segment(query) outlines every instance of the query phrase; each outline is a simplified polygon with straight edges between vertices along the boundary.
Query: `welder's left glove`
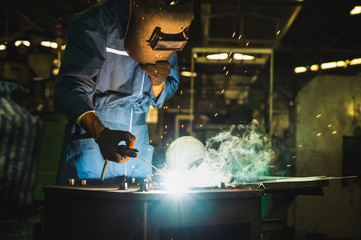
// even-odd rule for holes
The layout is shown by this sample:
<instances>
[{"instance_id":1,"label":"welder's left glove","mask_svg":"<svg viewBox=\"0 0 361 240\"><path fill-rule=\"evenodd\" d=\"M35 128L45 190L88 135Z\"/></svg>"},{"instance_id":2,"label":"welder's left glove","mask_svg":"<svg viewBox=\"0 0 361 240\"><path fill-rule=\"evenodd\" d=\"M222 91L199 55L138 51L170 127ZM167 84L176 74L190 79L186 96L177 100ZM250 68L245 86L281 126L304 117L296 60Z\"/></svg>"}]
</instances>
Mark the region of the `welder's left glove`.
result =
<instances>
[{"instance_id":1,"label":"welder's left glove","mask_svg":"<svg viewBox=\"0 0 361 240\"><path fill-rule=\"evenodd\" d=\"M157 61L156 64L141 64L140 66L142 70L146 72L149 76L150 81L152 85L157 86L159 86L163 84L166 79L169 75L171 66L169 62L165 61Z\"/></svg>"}]
</instances>

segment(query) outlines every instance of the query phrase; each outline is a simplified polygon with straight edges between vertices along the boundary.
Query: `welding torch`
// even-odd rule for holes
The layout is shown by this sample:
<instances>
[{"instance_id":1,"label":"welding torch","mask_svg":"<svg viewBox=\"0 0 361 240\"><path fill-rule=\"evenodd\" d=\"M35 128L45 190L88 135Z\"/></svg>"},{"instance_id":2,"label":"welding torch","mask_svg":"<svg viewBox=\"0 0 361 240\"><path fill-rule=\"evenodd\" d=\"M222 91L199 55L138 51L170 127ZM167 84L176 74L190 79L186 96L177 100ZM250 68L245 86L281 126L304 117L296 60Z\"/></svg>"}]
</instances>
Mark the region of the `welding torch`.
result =
<instances>
[{"instance_id":1,"label":"welding torch","mask_svg":"<svg viewBox=\"0 0 361 240\"><path fill-rule=\"evenodd\" d=\"M159 173L165 176L168 176L165 173L156 167L144 158L143 157L136 153L137 158L138 157L149 165L153 168ZM100 183L101 184L103 184L105 172L106 171L107 165L109 161L109 160L106 159L104 164L101 176Z\"/></svg>"}]
</instances>

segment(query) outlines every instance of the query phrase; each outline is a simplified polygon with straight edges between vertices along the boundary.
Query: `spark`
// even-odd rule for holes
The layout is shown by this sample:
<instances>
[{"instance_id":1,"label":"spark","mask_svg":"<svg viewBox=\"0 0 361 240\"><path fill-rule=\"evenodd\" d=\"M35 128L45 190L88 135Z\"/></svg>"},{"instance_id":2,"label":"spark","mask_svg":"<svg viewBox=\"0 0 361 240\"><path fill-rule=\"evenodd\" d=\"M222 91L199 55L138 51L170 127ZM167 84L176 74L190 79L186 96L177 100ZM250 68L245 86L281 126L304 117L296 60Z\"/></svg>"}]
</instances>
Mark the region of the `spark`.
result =
<instances>
[{"instance_id":1,"label":"spark","mask_svg":"<svg viewBox=\"0 0 361 240\"><path fill-rule=\"evenodd\" d=\"M166 136L167 132L167 131L165 131L164 133Z\"/></svg>"},{"instance_id":2,"label":"spark","mask_svg":"<svg viewBox=\"0 0 361 240\"><path fill-rule=\"evenodd\" d=\"M224 74L227 75L229 74L229 71L228 71Z\"/></svg>"},{"instance_id":3,"label":"spark","mask_svg":"<svg viewBox=\"0 0 361 240\"><path fill-rule=\"evenodd\" d=\"M236 32L235 31L232 35L232 38L235 36Z\"/></svg>"},{"instance_id":4,"label":"spark","mask_svg":"<svg viewBox=\"0 0 361 240\"><path fill-rule=\"evenodd\" d=\"M214 116L216 117L218 114L219 113L215 113Z\"/></svg>"},{"instance_id":5,"label":"spark","mask_svg":"<svg viewBox=\"0 0 361 240\"><path fill-rule=\"evenodd\" d=\"M203 127L203 124L200 124L200 127Z\"/></svg>"},{"instance_id":6,"label":"spark","mask_svg":"<svg viewBox=\"0 0 361 240\"><path fill-rule=\"evenodd\" d=\"M179 110L181 108L179 104L177 107Z\"/></svg>"},{"instance_id":7,"label":"spark","mask_svg":"<svg viewBox=\"0 0 361 240\"><path fill-rule=\"evenodd\" d=\"M273 168L276 167L272 165L268 167Z\"/></svg>"},{"instance_id":8,"label":"spark","mask_svg":"<svg viewBox=\"0 0 361 240\"><path fill-rule=\"evenodd\" d=\"M226 68L226 66L224 66L223 69L224 71Z\"/></svg>"},{"instance_id":9,"label":"spark","mask_svg":"<svg viewBox=\"0 0 361 240\"><path fill-rule=\"evenodd\" d=\"M289 164L287 165L285 166L287 167L289 167L293 166Z\"/></svg>"},{"instance_id":10,"label":"spark","mask_svg":"<svg viewBox=\"0 0 361 240\"><path fill-rule=\"evenodd\" d=\"M280 30L278 30L276 34L277 35L279 35L280 34Z\"/></svg>"},{"instance_id":11,"label":"spark","mask_svg":"<svg viewBox=\"0 0 361 240\"><path fill-rule=\"evenodd\" d=\"M180 90L180 94L183 94L183 92L184 91Z\"/></svg>"},{"instance_id":12,"label":"spark","mask_svg":"<svg viewBox=\"0 0 361 240\"><path fill-rule=\"evenodd\" d=\"M247 47L249 44L249 42L247 42L246 45Z\"/></svg>"},{"instance_id":13,"label":"spark","mask_svg":"<svg viewBox=\"0 0 361 240\"><path fill-rule=\"evenodd\" d=\"M233 58L230 58L228 62L231 63Z\"/></svg>"},{"instance_id":14,"label":"spark","mask_svg":"<svg viewBox=\"0 0 361 240\"><path fill-rule=\"evenodd\" d=\"M222 88L221 93L224 93L224 89L223 90Z\"/></svg>"},{"instance_id":15,"label":"spark","mask_svg":"<svg viewBox=\"0 0 361 240\"><path fill-rule=\"evenodd\" d=\"M242 37L241 33L238 38L239 39L243 38Z\"/></svg>"},{"instance_id":16,"label":"spark","mask_svg":"<svg viewBox=\"0 0 361 240\"><path fill-rule=\"evenodd\" d=\"M209 106L212 107L214 105L210 104Z\"/></svg>"},{"instance_id":17,"label":"spark","mask_svg":"<svg viewBox=\"0 0 361 240\"><path fill-rule=\"evenodd\" d=\"M183 125L182 123L181 128L184 128L184 124Z\"/></svg>"},{"instance_id":18,"label":"spark","mask_svg":"<svg viewBox=\"0 0 361 240\"><path fill-rule=\"evenodd\" d=\"M338 131L333 131L332 134L336 134L337 132Z\"/></svg>"},{"instance_id":19,"label":"spark","mask_svg":"<svg viewBox=\"0 0 361 240\"><path fill-rule=\"evenodd\" d=\"M163 136L161 134L160 138L163 139Z\"/></svg>"},{"instance_id":20,"label":"spark","mask_svg":"<svg viewBox=\"0 0 361 240\"><path fill-rule=\"evenodd\" d=\"M303 147L302 143L300 146L299 144L299 148L302 148Z\"/></svg>"},{"instance_id":21,"label":"spark","mask_svg":"<svg viewBox=\"0 0 361 240\"><path fill-rule=\"evenodd\" d=\"M322 134L321 133L317 133L317 136L321 136Z\"/></svg>"},{"instance_id":22,"label":"spark","mask_svg":"<svg viewBox=\"0 0 361 240\"><path fill-rule=\"evenodd\" d=\"M166 130L168 127L166 124L165 126Z\"/></svg>"},{"instance_id":23,"label":"spark","mask_svg":"<svg viewBox=\"0 0 361 240\"><path fill-rule=\"evenodd\" d=\"M318 118L322 116L323 115L319 114L315 117Z\"/></svg>"},{"instance_id":24,"label":"spark","mask_svg":"<svg viewBox=\"0 0 361 240\"><path fill-rule=\"evenodd\" d=\"M329 124L328 127L329 128L333 125Z\"/></svg>"},{"instance_id":25,"label":"spark","mask_svg":"<svg viewBox=\"0 0 361 240\"><path fill-rule=\"evenodd\" d=\"M152 143L152 140L150 140L150 143Z\"/></svg>"},{"instance_id":26,"label":"spark","mask_svg":"<svg viewBox=\"0 0 361 240\"><path fill-rule=\"evenodd\" d=\"M294 159L296 159L296 156L291 157Z\"/></svg>"},{"instance_id":27,"label":"spark","mask_svg":"<svg viewBox=\"0 0 361 240\"><path fill-rule=\"evenodd\" d=\"M168 146L169 146L169 143L165 144Z\"/></svg>"}]
</instances>

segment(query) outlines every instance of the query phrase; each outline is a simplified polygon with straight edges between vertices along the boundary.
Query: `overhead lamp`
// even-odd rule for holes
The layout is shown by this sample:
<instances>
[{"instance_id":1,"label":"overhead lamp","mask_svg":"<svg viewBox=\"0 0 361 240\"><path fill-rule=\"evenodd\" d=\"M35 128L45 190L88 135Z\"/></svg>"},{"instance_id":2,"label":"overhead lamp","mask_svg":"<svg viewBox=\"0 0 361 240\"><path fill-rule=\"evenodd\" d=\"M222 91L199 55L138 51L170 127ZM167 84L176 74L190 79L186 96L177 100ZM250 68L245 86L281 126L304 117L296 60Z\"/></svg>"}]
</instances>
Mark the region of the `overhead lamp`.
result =
<instances>
[{"instance_id":1,"label":"overhead lamp","mask_svg":"<svg viewBox=\"0 0 361 240\"><path fill-rule=\"evenodd\" d=\"M319 70L319 66L317 64L313 64L312 66L311 64L310 70L313 71L318 71Z\"/></svg>"},{"instance_id":2,"label":"overhead lamp","mask_svg":"<svg viewBox=\"0 0 361 240\"><path fill-rule=\"evenodd\" d=\"M347 67L347 63L344 61L337 61L337 67L342 67L346 68Z\"/></svg>"},{"instance_id":3,"label":"overhead lamp","mask_svg":"<svg viewBox=\"0 0 361 240\"><path fill-rule=\"evenodd\" d=\"M228 58L228 54L226 53L218 53L220 54L215 54L207 55L206 58L210 60L224 60Z\"/></svg>"},{"instance_id":4,"label":"overhead lamp","mask_svg":"<svg viewBox=\"0 0 361 240\"><path fill-rule=\"evenodd\" d=\"M27 47L31 47L29 46L31 45L29 41L25 40L16 40L14 45L17 47L21 45L23 45Z\"/></svg>"},{"instance_id":5,"label":"overhead lamp","mask_svg":"<svg viewBox=\"0 0 361 240\"><path fill-rule=\"evenodd\" d=\"M237 60L254 60L255 57L250 55L246 55L237 53L236 52L233 56L234 59Z\"/></svg>"},{"instance_id":6,"label":"overhead lamp","mask_svg":"<svg viewBox=\"0 0 361 240\"><path fill-rule=\"evenodd\" d=\"M321 69L327 69L336 68L337 66L337 62L328 62L326 63L322 63L321 65Z\"/></svg>"},{"instance_id":7,"label":"overhead lamp","mask_svg":"<svg viewBox=\"0 0 361 240\"><path fill-rule=\"evenodd\" d=\"M45 41L41 41L40 44L41 46L48 47L55 49L59 48L58 47L58 44L55 42Z\"/></svg>"},{"instance_id":8,"label":"overhead lamp","mask_svg":"<svg viewBox=\"0 0 361 240\"><path fill-rule=\"evenodd\" d=\"M361 64L361 58L359 58L351 60L349 64L352 65L356 65Z\"/></svg>"},{"instance_id":9,"label":"overhead lamp","mask_svg":"<svg viewBox=\"0 0 361 240\"><path fill-rule=\"evenodd\" d=\"M294 70L295 73L302 73L307 71L307 68L303 66L299 66L301 67L296 67Z\"/></svg>"},{"instance_id":10,"label":"overhead lamp","mask_svg":"<svg viewBox=\"0 0 361 240\"><path fill-rule=\"evenodd\" d=\"M2 44L0 44L0 51L5 50L6 50L6 45Z\"/></svg>"},{"instance_id":11,"label":"overhead lamp","mask_svg":"<svg viewBox=\"0 0 361 240\"><path fill-rule=\"evenodd\" d=\"M186 71L182 71L180 74L182 75L180 76L189 77L197 77L197 73L195 72Z\"/></svg>"},{"instance_id":12,"label":"overhead lamp","mask_svg":"<svg viewBox=\"0 0 361 240\"><path fill-rule=\"evenodd\" d=\"M350 15L356 15L361 13L361 6L354 6L354 8L350 11Z\"/></svg>"}]
</instances>

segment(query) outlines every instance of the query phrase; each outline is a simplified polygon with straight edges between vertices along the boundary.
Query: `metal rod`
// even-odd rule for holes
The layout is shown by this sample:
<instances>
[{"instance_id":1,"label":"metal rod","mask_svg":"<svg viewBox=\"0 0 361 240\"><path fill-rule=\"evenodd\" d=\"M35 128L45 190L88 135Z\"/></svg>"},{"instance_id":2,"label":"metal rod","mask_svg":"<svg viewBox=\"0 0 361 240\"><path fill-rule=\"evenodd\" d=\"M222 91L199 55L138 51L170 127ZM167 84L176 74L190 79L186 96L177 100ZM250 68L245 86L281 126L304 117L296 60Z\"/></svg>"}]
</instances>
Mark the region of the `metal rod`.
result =
<instances>
[{"instance_id":1,"label":"metal rod","mask_svg":"<svg viewBox=\"0 0 361 240\"><path fill-rule=\"evenodd\" d=\"M152 167L157 171L162 174L162 175L167 176L167 175L152 164L138 154L137 155L137 156L148 164Z\"/></svg>"},{"instance_id":2,"label":"metal rod","mask_svg":"<svg viewBox=\"0 0 361 240\"><path fill-rule=\"evenodd\" d=\"M106 159L105 161L102 172L100 182L101 186L103 184L105 173L107 166L108 162Z\"/></svg>"}]
</instances>

